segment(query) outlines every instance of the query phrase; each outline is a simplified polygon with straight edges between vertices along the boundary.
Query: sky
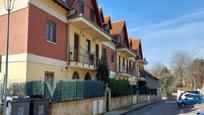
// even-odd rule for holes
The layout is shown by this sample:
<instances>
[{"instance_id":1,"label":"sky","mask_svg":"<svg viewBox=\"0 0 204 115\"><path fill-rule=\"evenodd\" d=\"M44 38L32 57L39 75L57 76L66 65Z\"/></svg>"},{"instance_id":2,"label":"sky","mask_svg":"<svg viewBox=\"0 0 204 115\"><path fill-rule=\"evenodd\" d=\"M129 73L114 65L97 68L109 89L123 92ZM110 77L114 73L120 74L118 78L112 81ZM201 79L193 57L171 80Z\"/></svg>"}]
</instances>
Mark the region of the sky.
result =
<instances>
[{"instance_id":1,"label":"sky","mask_svg":"<svg viewBox=\"0 0 204 115\"><path fill-rule=\"evenodd\" d=\"M193 57L202 58L204 57L204 0L98 0L99 6L103 8L104 16L108 15L111 16L111 21L126 20L129 37L138 38L142 39L143 54L147 59L149 63L146 68L152 68L154 63L161 62L167 66L171 66L170 62L172 55L172 53L178 51L183 50L189 52Z\"/></svg>"}]
</instances>

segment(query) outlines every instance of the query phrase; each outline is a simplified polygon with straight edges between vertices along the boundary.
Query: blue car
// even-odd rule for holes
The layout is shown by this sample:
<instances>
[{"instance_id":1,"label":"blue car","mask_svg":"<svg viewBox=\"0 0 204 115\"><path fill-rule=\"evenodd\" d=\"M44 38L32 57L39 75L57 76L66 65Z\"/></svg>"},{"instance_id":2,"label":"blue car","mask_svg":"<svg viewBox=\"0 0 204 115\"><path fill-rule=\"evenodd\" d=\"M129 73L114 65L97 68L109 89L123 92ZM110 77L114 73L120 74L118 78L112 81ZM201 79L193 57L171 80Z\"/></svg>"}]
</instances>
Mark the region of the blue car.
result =
<instances>
[{"instance_id":1,"label":"blue car","mask_svg":"<svg viewBox=\"0 0 204 115\"><path fill-rule=\"evenodd\" d=\"M197 113L197 115L204 115L204 112L199 112L201 113Z\"/></svg>"},{"instance_id":2,"label":"blue car","mask_svg":"<svg viewBox=\"0 0 204 115\"><path fill-rule=\"evenodd\" d=\"M198 104L199 103L203 103L204 101L204 100L201 96L195 95L193 95L187 94L185 99L178 100L177 103L178 106L181 107L192 105Z\"/></svg>"}]
</instances>

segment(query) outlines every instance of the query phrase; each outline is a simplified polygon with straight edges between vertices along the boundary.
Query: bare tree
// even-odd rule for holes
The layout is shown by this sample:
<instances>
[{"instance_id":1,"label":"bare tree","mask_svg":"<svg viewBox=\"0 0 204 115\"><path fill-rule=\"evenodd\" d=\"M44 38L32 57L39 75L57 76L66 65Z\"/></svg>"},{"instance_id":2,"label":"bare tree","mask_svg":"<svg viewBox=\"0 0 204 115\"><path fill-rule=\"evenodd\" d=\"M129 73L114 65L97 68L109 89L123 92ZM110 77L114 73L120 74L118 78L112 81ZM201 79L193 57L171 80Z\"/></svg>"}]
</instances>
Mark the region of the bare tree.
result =
<instances>
[{"instance_id":1,"label":"bare tree","mask_svg":"<svg viewBox=\"0 0 204 115\"><path fill-rule=\"evenodd\" d=\"M202 87L202 83L204 72L204 59L195 59L189 67L189 73L191 76L191 82L193 83L194 89L195 91L197 88L201 88Z\"/></svg>"},{"instance_id":2,"label":"bare tree","mask_svg":"<svg viewBox=\"0 0 204 115\"><path fill-rule=\"evenodd\" d=\"M161 62L157 62L152 66L151 70L154 75L160 78L162 77L162 71L165 67Z\"/></svg>"},{"instance_id":3,"label":"bare tree","mask_svg":"<svg viewBox=\"0 0 204 115\"><path fill-rule=\"evenodd\" d=\"M173 53L170 65L172 68L174 75L175 78L173 79L176 81L173 81L177 83L175 84L179 87L180 86L186 86L190 78L188 74L188 68L189 66L192 62L192 54L191 56L188 52L181 50L182 51L177 51Z\"/></svg>"}]
</instances>

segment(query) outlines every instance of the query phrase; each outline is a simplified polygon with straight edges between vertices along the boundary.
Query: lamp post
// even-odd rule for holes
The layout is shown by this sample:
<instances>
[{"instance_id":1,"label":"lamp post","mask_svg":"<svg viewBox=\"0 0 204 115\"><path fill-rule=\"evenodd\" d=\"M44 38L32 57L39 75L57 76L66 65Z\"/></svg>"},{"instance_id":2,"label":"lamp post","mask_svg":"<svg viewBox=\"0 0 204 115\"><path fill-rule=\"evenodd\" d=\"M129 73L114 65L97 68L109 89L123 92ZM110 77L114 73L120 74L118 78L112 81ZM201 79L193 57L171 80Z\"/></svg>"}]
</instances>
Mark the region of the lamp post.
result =
<instances>
[{"instance_id":1,"label":"lamp post","mask_svg":"<svg viewBox=\"0 0 204 115\"><path fill-rule=\"evenodd\" d=\"M3 107L3 115L6 115L6 111L7 99L7 90L8 74L8 61L9 47L10 27L10 13L12 10L14 6L15 0L4 0L4 6L7 11L8 15L7 16L7 30L6 45L6 58L5 71L3 85L4 85L3 88L4 88L3 92L4 90L3 95L3 99L4 101L3 104L4 102Z\"/></svg>"}]
</instances>

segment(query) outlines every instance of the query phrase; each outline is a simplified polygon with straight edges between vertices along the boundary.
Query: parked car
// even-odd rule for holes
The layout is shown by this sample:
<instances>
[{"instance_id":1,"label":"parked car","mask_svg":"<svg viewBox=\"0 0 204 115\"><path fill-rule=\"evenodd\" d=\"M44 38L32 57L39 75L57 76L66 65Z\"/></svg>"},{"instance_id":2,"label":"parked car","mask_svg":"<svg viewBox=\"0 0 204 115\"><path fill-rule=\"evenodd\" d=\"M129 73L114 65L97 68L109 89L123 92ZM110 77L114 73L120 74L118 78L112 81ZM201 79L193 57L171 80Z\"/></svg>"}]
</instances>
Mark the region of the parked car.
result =
<instances>
[{"instance_id":1,"label":"parked car","mask_svg":"<svg viewBox=\"0 0 204 115\"><path fill-rule=\"evenodd\" d=\"M187 98L186 97L186 95L191 95L202 96L199 91L186 91L182 93L179 95L178 101L179 100Z\"/></svg>"},{"instance_id":2,"label":"parked car","mask_svg":"<svg viewBox=\"0 0 204 115\"><path fill-rule=\"evenodd\" d=\"M202 112L197 113L197 115L204 115L204 111Z\"/></svg>"},{"instance_id":3,"label":"parked car","mask_svg":"<svg viewBox=\"0 0 204 115\"><path fill-rule=\"evenodd\" d=\"M180 107L182 107L190 105L194 105L199 103L203 103L204 101L204 100L201 96L197 95L186 94L185 97L185 99L181 99L177 101L177 105Z\"/></svg>"}]
</instances>

